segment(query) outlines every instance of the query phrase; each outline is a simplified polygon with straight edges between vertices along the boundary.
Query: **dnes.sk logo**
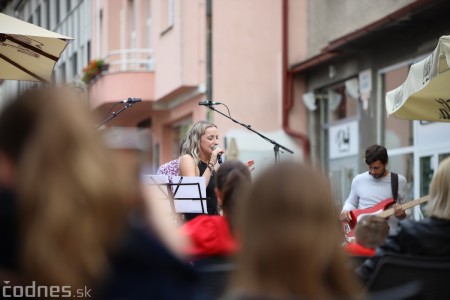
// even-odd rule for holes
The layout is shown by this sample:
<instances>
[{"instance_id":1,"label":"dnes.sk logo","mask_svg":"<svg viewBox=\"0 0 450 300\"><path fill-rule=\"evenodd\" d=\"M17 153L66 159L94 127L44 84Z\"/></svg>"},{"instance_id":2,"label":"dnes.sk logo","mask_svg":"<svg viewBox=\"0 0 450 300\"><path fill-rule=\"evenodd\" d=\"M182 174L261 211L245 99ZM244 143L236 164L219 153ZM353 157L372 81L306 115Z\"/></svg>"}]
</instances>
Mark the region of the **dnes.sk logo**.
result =
<instances>
[{"instance_id":1,"label":"dnes.sk logo","mask_svg":"<svg viewBox=\"0 0 450 300\"><path fill-rule=\"evenodd\" d=\"M63 298L76 297L78 298L91 297L90 292L92 291L86 287L78 289L73 293L71 286L61 286L53 285L49 286L45 285L37 285L36 281L32 281L32 283L24 286L20 285L12 285L10 281L4 281L1 285L1 293L0 298L20 298L25 297L36 298Z\"/></svg>"}]
</instances>

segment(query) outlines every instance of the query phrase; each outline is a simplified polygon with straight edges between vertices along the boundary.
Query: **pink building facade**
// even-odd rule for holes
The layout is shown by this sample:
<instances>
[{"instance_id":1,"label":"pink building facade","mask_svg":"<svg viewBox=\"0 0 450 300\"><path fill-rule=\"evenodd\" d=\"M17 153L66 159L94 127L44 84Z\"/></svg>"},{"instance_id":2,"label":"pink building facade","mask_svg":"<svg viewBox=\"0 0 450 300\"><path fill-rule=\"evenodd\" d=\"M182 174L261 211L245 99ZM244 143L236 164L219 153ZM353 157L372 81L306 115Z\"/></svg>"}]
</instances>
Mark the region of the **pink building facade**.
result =
<instances>
[{"instance_id":1,"label":"pink building facade","mask_svg":"<svg viewBox=\"0 0 450 300\"><path fill-rule=\"evenodd\" d=\"M88 84L92 107L103 117L117 101L131 97L138 97L143 99L107 123L108 126L118 125L149 129L151 133L153 168L178 156L179 141L193 123L199 120L210 119L218 125L220 137L229 157L243 160L254 159L259 166L274 162L273 145L253 133L215 112L210 112L205 106L199 106L198 102L207 99L207 95L213 95L211 100L224 103L229 109L232 117L258 131L282 145L294 151L294 155L282 152L281 159L302 159L307 155L308 143L306 135L305 109L302 104L293 102L293 94L303 94L302 84L294 84L288 73L289 66L306 58L305 27L306 1L250 0L215 0L210 3L206 0L122 0L118 1L96 0L92 2L92 59L104 59L109 67ZM227 109L223 106L215 107L226 113ZM122 107L115 106L116 111Z\"/></svg>"},{"instance_id":2,"label":"pink building facade","mask_svg":"<svg viewBox=\"0 0 450 300\"><path fill-rule=\"evenodd\" d=\"M281 159L309 159L329 173L339 207L347 198L353 176L367 169L362 157L366 146L375 143L386 145L389 152L389 169L407 177L410 199L426 195L434 171L441 160L450 155L450 132L448 123L434 123L388 118L385 113L385 93L403 83L407 76L410 65L428 56L435 49L439 36L450 34L450 0L370 0L348 1L306 0L72 0L64 1L16 0L1 2L0 9L5 13L75 38L65 51L55 67L55 82L69 82L78 84L83 76L83 69L89 61L103 59L108 67L88 83L92 108L105 118L124 108L118 101L131 97L142 98L142 102L133 105L106 124L148 129L151 133L151 159L154 171L161 164L178 156L179 142L194 121L210 119L218 125L222 145L226 150L227 158L255 159L256 172L274 161L273 145L221 115L197 104L207 99L226 104L233 118L252 127L269 138L294 151L294 155L282 152ZM11 96L30 87L32 82L0 81L0 107ZM219 105L217 109L227 114L226 107ZM420 219L421 211L416 208L415 216Z\"/></svg>"}]
</instances>

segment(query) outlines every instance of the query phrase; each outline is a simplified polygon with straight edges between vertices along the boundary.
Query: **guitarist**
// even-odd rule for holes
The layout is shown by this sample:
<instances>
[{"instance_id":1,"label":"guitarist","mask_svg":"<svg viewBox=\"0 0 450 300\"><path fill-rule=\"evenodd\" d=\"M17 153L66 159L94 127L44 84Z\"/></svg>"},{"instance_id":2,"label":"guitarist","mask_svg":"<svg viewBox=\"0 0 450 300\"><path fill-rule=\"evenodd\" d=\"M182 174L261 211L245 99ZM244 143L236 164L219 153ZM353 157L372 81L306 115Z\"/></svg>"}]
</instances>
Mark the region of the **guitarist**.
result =
<instances>
[{"instance_id":1,"label":"guitarist","mask_svg":"<svg viewBox=\"0 0 450 300\"><path fill-rule=\"evenodd\" d=\"M345 202L342 210L340 216L341 221L348 223L351 219L350 211L356 209L364 209L372 207L382 201L389 198L395 198L395 189L391 183L392 180L391 173L386 167L388 163L388 156L386 148L380 145L375 144L367 148L365 152L365 161L368 166L369 171L359 174L353 179L349 196ZM392 233L397 228L398 220L406 218L406 212L398 204L404 202L406 197L406 180L404 176L398 175L397 204L394 205L395 215L396 218L389 218L389 224Z\"/></svg>"}]
</instances>

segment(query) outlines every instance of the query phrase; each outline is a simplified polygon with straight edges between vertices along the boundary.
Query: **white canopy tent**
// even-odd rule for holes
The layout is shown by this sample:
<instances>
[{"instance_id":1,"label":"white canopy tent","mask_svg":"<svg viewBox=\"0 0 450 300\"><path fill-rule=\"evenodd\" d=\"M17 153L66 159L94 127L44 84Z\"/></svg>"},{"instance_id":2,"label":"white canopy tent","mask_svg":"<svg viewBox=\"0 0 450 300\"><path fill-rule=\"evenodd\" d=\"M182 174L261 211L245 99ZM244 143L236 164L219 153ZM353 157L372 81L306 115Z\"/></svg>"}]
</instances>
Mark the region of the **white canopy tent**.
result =
<instances>
[{"instance_id":1,"label":"white canopy tent","mask_svg":"<svg viewBox=\"0 0 450 300\"><path fill-rule=\"evenodd\" d=\"M406 80L402 85L386 94L386 108L388 116L393 115L398 118L402 119L432 121L433 122L450 122L450 36L442 36L439 40L438 44L434 51L425 59L412 65Z\"/></svg>"},{"instance_id":2,"label":"white canopy tent","mask_svg":"<svg viewBox=\"0 0 450 300\"><path fill-rule=\"evenodd\" d=\"M72 39L70 38L29 23L23 21L4 14L0 13L0 79L24 80L50 82L53 69L61 54Z\"/></svg>"}]
</instances>

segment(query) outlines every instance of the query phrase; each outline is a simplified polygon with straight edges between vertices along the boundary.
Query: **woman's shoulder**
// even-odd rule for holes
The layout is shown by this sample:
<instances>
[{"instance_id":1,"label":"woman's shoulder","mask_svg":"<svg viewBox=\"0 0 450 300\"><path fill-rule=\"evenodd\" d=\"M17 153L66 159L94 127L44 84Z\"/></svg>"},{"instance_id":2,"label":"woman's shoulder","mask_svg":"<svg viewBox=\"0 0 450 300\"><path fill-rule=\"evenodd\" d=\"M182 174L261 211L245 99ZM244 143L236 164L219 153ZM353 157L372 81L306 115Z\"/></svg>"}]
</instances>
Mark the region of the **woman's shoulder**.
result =
<instances>
[{"instance_id":1,"label":"woman's shoulder","mask_svg":"<svg viewBox=\"0 0 450 300\"><path fill-rule=\"evenodd\" d=\"M195 164L194 158L190 155L189 154L185 154L179 157L179 162L180 164L189 163L193 163Z\"/></svg>"},{"instance_id":2,"label":"woman's shoulder","mask_svg":"<svg viewBox=\"0 0 450 300\"><path fill-rule=\"evenodd\" d=\"M179 157L180 160L185 159L192 159L193 161L193 157L189 154L184 154Z\"/></svg>"},{"instance_id":3,"label":"woman's shoulder","mask_svg":"<svg viewBox=\"0 0 450 300\"><path fill-rule=\"evenodd\" d=\"M187 154L185 154L181 156L180 155L179 162L180 176L199 176L199 171L194 159L191 155Z\"/></svg>"}]
</instances>

